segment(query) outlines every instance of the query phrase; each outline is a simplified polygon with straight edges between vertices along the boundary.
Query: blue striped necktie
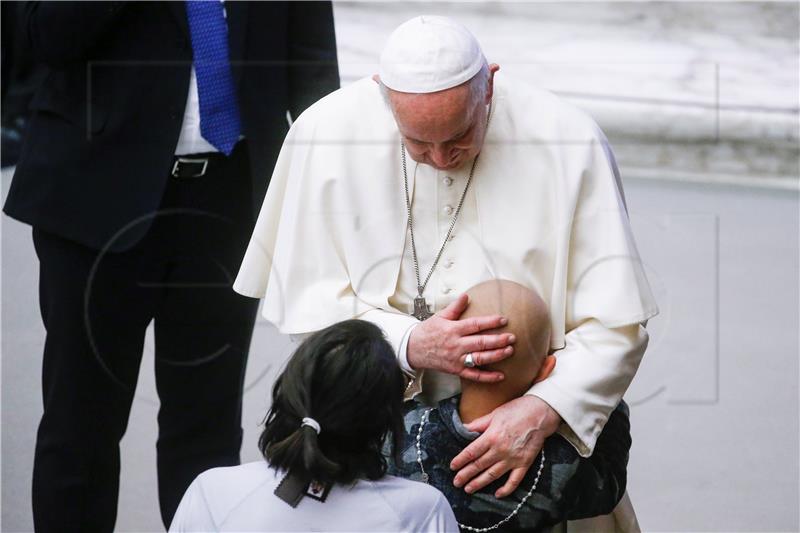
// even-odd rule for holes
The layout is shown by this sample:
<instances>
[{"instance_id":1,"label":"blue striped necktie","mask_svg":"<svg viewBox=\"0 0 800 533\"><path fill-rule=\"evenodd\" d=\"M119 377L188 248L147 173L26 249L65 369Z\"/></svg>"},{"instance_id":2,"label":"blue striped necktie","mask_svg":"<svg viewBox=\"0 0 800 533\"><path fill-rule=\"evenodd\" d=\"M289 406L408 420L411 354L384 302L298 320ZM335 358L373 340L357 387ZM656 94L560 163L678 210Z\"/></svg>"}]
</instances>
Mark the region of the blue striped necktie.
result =
<instances>
[{"instance_id":1,"label":"blue striped necktie","mask_svg":"<svg viewBox=\"0 0 800 533\"><path fill-rule=\"evenodd\" d=\"M241 123L229 58L227 25L222 3L217 0L204 1L186 0L186 8L193 53L193 61L196 73L199 101L201 136L225 155L230 155L241 134Z\"/></svg>"}]
</instances>

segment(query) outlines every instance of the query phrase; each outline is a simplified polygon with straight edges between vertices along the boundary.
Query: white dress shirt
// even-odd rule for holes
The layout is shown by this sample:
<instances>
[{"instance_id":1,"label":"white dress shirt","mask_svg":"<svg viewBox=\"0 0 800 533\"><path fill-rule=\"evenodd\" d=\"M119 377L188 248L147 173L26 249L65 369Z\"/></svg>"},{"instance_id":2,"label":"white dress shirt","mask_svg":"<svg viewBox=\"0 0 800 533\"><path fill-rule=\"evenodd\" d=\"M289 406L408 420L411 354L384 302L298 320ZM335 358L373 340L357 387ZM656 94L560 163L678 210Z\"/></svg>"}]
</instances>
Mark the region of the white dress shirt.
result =
<instances>
[{"instance_id":1,"label":"white dress shirt","mask_svg":"<svg viewBox=\"0 0 800 533\"><path fill-rule=\"evenodd\" d=\"M198 90L196 72L194 66L191 69L189 90L184 115L183 121L177 146L176 145L175 155L186 155L213 152L219 152L219 150L202 137L200 126L200 115Z\"/></svg>"}]
</instances>

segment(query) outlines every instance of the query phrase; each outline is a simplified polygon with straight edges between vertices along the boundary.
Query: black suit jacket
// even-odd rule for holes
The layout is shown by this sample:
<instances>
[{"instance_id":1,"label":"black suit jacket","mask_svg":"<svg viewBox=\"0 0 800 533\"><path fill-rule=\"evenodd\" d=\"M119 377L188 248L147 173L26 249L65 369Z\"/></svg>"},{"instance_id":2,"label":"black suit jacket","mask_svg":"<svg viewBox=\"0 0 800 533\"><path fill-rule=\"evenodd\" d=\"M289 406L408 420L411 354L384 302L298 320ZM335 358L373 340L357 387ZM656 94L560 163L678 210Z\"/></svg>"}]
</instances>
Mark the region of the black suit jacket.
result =
<instances>
[{"instance_id":1,"label":"black suit jacket","mask_svg":"<svg viewBox=\"0 0 800 533\"><path fill-rule=\"evenodd\" d=\"M120 251L130 248L147 232L151 215L159 205L171 167L183 119L190 77L192 54L184 2L28 2L24 27L35 57L48 65L50 72L31 102L32 117L4 210L11 217L97 249ZM254 215L258 212L283 139L287 131L287 111L294 117L316 100L339 87L332 13L330 2L227 2L226 6L230 52L243 126L251 160Z\"/></svg>"}]
</instances>

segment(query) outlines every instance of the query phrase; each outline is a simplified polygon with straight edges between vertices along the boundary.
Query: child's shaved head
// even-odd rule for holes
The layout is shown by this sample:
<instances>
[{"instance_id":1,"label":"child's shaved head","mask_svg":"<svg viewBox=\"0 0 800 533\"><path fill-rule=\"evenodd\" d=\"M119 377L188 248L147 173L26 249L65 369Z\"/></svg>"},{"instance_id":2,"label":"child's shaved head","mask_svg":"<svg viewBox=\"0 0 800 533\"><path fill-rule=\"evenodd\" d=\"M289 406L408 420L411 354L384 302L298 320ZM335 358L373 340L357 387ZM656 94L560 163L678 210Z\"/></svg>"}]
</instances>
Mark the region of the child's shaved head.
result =
<instances>
[{"instance_id":1,"label":"child's shaved head","mask_svg":"<svg viewBox=\"0 0 800 533\"><path fill-rule=\"evenodd\" d=\"M462 379L461 417L465 423L489 412L498 406L520 396L529 390L543 366L549 350L550 334L550 318L546 304L535 291L512 281L504 280L490 280L479 284L468 290L469 304L460 319L489 315L500 314L509 320L505 327L483 333L511 333L515 335L514 352L510 357L497 363L480 367L503 372L506 378L498 383L479 383ZM546 365L545 374L550 372L550 365Z\"/></svg>"}]
</instances>

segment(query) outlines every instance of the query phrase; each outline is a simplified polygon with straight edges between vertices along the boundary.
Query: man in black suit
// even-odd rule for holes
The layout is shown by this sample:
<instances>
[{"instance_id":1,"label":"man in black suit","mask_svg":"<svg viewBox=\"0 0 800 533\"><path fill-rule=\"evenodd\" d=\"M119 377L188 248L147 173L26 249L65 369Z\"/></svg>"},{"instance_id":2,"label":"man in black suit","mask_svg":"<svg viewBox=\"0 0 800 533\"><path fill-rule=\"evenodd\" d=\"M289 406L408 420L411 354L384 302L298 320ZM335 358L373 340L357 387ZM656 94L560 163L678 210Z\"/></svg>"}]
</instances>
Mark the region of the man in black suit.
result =
<instances>
[{"instance_id":1,"label":"man in black suit","mask_svg":"<svg viewBox=\"0 0 800 533\"><path fill-rule=\"evenodd\" d=\"M35 57L48 65L49 73L30 105L33 113L4 210L10 216L33 226L33 240L40 263L40 308L47 333L43 361L43 415L38 430L33 477L33 519L37 531L112 531L116 517L120 465L119 448L134 395L146 328L154 319L156 384L159 396L158 481L162 520L168 526L185 489L196 475L209 467L239 464L243 377L258 303L230 290L287 128L287 111L293 118L314 101L339 87L331 4L327 2L28 2L24 30Z\"/></svg>"}]
</instances>

